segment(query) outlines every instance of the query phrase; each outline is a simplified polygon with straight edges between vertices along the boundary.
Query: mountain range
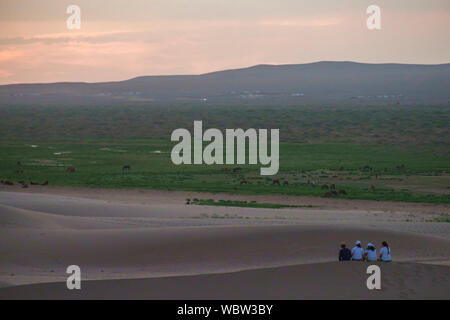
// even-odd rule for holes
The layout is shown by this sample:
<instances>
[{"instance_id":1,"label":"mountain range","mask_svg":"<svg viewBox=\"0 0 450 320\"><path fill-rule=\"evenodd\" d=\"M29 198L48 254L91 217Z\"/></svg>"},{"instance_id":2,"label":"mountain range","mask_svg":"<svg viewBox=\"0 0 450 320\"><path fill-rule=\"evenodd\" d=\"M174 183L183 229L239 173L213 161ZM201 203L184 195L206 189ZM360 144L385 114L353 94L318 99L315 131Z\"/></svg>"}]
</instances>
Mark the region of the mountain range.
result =
<instances>
[{"instance_id":1,"label":"mountain range","mask_svg":"<svg viewBox=\"0 0 450 320\"><path fill-rule=\"evenodd\" d=\"M0 104L46 104L139 103L227 103L231 104L242 103L310 103L343 104L354 103L413 104L448 104L450 100L450 64L429 65L407 64L373 64L350 62L339 62L324 61L306 64L274 65L258 65L246 68L220 71L197 75L144 76L122 81L90 83L84 82L72 82L0 85Z\"/></svg>"}]
</instances>

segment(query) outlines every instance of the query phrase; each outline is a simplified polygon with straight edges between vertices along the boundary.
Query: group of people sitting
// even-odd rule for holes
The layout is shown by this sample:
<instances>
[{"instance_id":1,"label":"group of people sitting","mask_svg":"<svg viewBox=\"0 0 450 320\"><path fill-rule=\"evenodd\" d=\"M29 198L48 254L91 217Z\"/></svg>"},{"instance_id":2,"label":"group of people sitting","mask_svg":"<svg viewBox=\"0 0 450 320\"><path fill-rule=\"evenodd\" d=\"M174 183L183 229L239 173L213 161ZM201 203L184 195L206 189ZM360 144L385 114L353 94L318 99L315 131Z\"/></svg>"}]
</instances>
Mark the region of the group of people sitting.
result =
<instances>
[{"instance_id":1,"label":"group of people sitting","mask_svg":"<svg viewBox=\"0 0 450 320\"><path fill-rule=\"evenodd\" d=\"M372 243L368 243L366 249L361 248L361 242L356 240L355 247L353 247L351 251L347 248L345 243L341 243L341 248L339 252L339 261L351 261L349 260L358 261L377 261L391 262L391 251L386 241L382 241L382 247L379 252L379 256L377 258L377 250Z\"/></svg>"}]
</instances>

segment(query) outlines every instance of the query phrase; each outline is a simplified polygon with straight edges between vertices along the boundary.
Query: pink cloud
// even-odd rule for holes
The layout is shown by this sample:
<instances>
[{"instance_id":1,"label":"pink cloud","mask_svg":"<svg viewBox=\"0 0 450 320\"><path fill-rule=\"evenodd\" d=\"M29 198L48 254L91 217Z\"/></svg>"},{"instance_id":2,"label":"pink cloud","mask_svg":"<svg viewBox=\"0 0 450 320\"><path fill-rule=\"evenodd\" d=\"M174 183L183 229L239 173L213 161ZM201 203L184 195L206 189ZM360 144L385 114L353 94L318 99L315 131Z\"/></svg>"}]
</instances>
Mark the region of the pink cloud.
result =
<instances>
[{"instance_id":1,"label":"pink cloud","mask_svg":"<svg viewBox=\"0 0 450 320\"><path fill-rule=\"evenodd\" d=\"M42 32L31 35L0 38L0 83L25 82L81 81L102 81L121 80L141 75L160 74L203 73L216 70L247 66L262 63L301 63L322 60L352 60L370 62L398 62L421 63L448 62L450 48L447 39L450 18L448 13L429 13L422 15L392 12L383 14L382 30L375 32L368 31L365 26L365 11L358 15L353 12L346 15L332 16L318 16L293 19L204 20L154 21L131 28L112 23L99 28L86 28L79 32Z\"/></svg>"}]
</instances>

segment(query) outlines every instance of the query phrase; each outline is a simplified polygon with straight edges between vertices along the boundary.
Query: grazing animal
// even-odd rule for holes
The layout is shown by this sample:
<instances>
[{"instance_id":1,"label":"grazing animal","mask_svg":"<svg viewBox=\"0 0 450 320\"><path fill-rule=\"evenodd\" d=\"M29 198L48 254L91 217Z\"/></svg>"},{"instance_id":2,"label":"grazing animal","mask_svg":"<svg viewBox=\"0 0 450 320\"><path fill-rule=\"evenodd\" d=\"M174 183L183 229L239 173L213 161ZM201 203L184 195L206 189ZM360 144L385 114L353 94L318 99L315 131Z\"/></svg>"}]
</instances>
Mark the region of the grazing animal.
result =
<instances>
[{"instance_id":1,"label":"grazing animal","mask_svg":"<svg viewBox=\"0 0 450 320\"><path fill-rule=\"evenodd\" d=\"M400 165L397 165L396 168L399 169L404 169L405 165L404 167L404 164Z\"/></svg>"},{"instance_id":2,"label":"grazing animal","mask_svg":"<svg viewBox=\"0 0 450 320\"><path fill-rule=\"evenodd\" d=\"M30 181L30 185L39 185L39 183L38 182L34 182Z\"/></svg>"},{"instance_id":3,"label":"grazing animal","mask_svg":"<svg viewBox=\"0 0 450 320\"><path fill-rule=\"evenodd\" d=\"M5 180L1 182L5 185L10 185L10 186L14 185L14 183L8 180Z\"/></svg>"},{"instance_id":4,"label":"grazing animal","mask_svg":"<svg viewBox=\"0 0 450 320\"><path fill-rule=\"evenodd\" d=\"M310 185L311 183L311 181L309 180L307 180L307 185Z\"/></svg>"},{"instance_id":5,"label":"grazing animal","mask_svg":"<svg viewBox=\"0 0 450 320\"><path fill-rule=\"evenodd\" d=\"M247 184L247 181L246 180L242 180L241 182L240 180L240 185Z\"/></svg>"},{"instance_id":6,"label":"grazing animal","mask_svg":"<svg viewBox=\"0 0 450 320\"><path fill-rule=\"evenodd\" d=\"M15 171L17 174L23 174L24 172L24 171L20 169Z\"/></svg>"},{"instance_id":7,"label":"grazing animal","mask_svg":"<svg viewBox=\"0 0 450 320\"><path fill-rule=\"evenodd\" d=\"M124 165L122 168L122 170L126 170L126 169L130 170L131 168L131 166L129 165Z\"/></svg>"},{"instance_id":8,"label":"grazing animal","mask_svg":"<svg viewBox=\"0 0 450 320\"><path fill-rule=\"evenodd\" d=\"M373 185L372 185L369 187L373 190L375 190L375 186Z\"/></svg>"},{"instance_id":9,"label":"grazing animal","mask_svg":"<svg viewBox=\"0 0 450 320\"><path fill-rule=\"evenodd\" d=\"M228 168L222 168L221 171L229 172L231 170Z\"/></svg>"},{"instance_id":10,"label":"grazing animal","mask_svg":"<svg viewBox=\"0 0 450 320\"><path fill-rule=\"evenodd\" d=\"M338 169L341 171L345 170L344 169L344 167L342 166Z\"/></svg>"},{"instance_id":11,"label":"grazing animal","mask_svg":"<svg viewBox=\"0 0 450 320\"><path fill-rule=\"evenodd\" d=\"M44 185L42 186L48 185L49 181L48 183L48 180L47 180L40 185Z\"/></svg>"},{"instance_id":12,"label":"grazing animal","mask_svg":"<svg viewBox=\"0 0 450 320\"><path fill-rule=\"evenodd\" d=\"M335 184L331 184L330 187L330 189L334 189L332 190L336 189Z\"/></svg>"},{"instance_id":13,"label":"grazing animal","mask_svg":"<svg viewBox=\"0 0 450 320\"><path fill-rule=\"evenodd\" d=\"M334 195L330 192L326 192L324 195L324 197L331 197Z\"/></svg>"},{"instance_id":14,"label":"grazing animal","mask_svg":"<svg viewBox=\"0 0 450 320\"><path fill-rule=\"evenodd\" d=\"M25 181L21 180L22 181L18 181L18 183L23 185L24 183L25 185Z\"/></svg>"},{"instance_id":15,"label":"grazing animal","mask_svg":"<svg viewBox=\"0 0 450 320\"><path fill-rule=\"evenodd\" d=\"M348 193L344 190L342 189L338 191L338 194L342 194L345 195Z\"/></svg>"},{"instance_id":16,"label":"grazing animal","mask_svg":"<svg viewBox=\"0 0 450 320\"><path fill-rule=\"evenodd\" d=\"M75 168L73 167L69 167L65 170L70 173L71 173L75 172Z\"/></svg>"},{"instance_id":17,"label":"grazing animal","mask_svg":"<svg viewBox=\"0 0 450 320\"><path fill-rule=\"evenodd\" d=\"M233 169L233 173L235 173L242 170L242 168L241 167L237 167Z\"/></svg>"},{"instance_id":18,"label":"grazing animal","mask_svg":"<svg viewBox=\"0 0 450 320\"><path fill-rule=\"evenodd\" d=\"M289 185L289 183L286 179L283 183L283 185Z\"/></svg>"},{"instance_id":19,"label":"grazing animal","mask_svg":"<svg viewBox=\"0 0 450 320\"><path fill-rule=\"evenodd\" d=\"M323 184L321 187L321 189L329 189L328 185L327 184Z\"/></svg>"},{"instance_id":20,"label":"grazing animal","mask_svg":"<svg viewBox=\"0 0 450 320\"><path fill-rule=\"evenodd\" d=\"M28 188L29 187L28 184L24 183L22 186L22 188Z\"/></svg>"},{"instance_id":21,"label":"grazing animal","mask_svg":"<svg viewBox=\"0 0 450 320\"><path fill-rule=\"evenodd\" d=\"M275 185L275 184L280 185L280 183L279 179L273 179L273 180L272 184Z\"/></svg>"},{"instance_id":22,"label":"grazing animal","mask_svg":"<svg viewBox=\"0 0 450 320\"><path fill-rule=\"evenodd\" d=\"M331 190L333 191L329 191L334 195L338 195L338 194L335 190Z\"/></svg>"},{"instance_id":23,"label":"grazing animal","mask_svg":"<svg viewBox=\"0 0 450 320\"><path fill-rule=\"evenodd\" d=\"M370 166L366 165L363 167L363 170L370 170L371 172L372 168Z\"/></svg>"}]
</instances>

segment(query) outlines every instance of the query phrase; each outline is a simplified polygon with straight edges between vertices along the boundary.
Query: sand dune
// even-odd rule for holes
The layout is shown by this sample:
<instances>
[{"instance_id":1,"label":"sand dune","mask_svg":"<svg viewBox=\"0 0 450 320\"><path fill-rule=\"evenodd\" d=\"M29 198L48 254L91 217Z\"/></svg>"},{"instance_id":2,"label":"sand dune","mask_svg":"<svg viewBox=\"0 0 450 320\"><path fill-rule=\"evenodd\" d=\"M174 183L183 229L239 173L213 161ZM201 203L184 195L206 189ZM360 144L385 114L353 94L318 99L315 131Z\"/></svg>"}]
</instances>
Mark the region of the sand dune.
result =
<instances>
[{"instance_id":1,"label":"sand dune","mask_svg":"<svg viewBox=\"0 0 450 320\"><path fill-rule=\"evenodd\" d=\"M411 263L378 263L381 269L381 290L368 290L366 286L367 275L366 273L367 263L349 262L331 262L244 271L231 273L145 279L105 280L84 281L81 290L67 290L64 283L51 283L19 286L0 289L0 299L142 299L269 299L448 299L450 288L448 267L426 265Z\"/></svg>"},{"instance_id":2,"label":"sand dune","mask_svg":"<svg viewBox=\"0 0 450 320\"><path fill-rule=\"evenodd\" d=\"M87 204L91 200L101 200L107 203L132 204L140 204L148 206L157 205L163 205L184 204L187 198L194 199L236 200L255 201L259 203L279 203L293 205L312 205L319 209L346 210L361 210L417 213L450 213L450 206L446 204L415 203L362 200L352 200L329 198L281 195L245 195L221 193L204 193L188 191L145 190L127 189L111 189L75 187L40 186L24 189L19 186L7 186L0 185L0 202L6 204L9 200L24 206L29 205L31 210L38 210L37 203L50 205L54 208L59 199L73 203L78 198L83 198L83 203ZM27 202L22 201L26 193ZM49 204L47 199L52 199L53 203ZM41 211L50 212L45 209Z\"/></svg>"},{"instance_id":3,"label":"sand dune","mask_svg":"<svg viewBox=\"0 0 450 320\"><path fill-rule=\"evenodd\" d=\"M3 228L12 228L47 229L53 230L56 229L77 229L81 230L119 228L120 225L90 217L78 217L59 215L23 209L2 205L0 203L0 226Z\"/></svg>"},{"instance_id":4,"label":"sand dune","mask_svg":"<svg viewBox=\"0 0 450 320\"><path fill-rule=\"evenodd\" d=\"M0 286L25 285L0 289L0 298L73 298L80 295L84 298L247 298L449 298L450 267L428 263L444 264L450 260L450 240L439 235L449 229L439 229L435 223L428 229L429 235L400 231L385 226L390 225L383 215L338 212L340 219L330 219L332 212L305 209L285 210L189 206L174 203L165 205L155 198L151 206L56 195L45 196L14 193L0 193ZM386 290L379 293L370 293L365 286L365 265L357 263L336 263L339 242L344 241L350 245L357 239L378 245L384 240L389 240L396 263L382 265L386 272ZM66 267L73 264L80 265L82 273L83 285L82 293L70 293L65 287ZM198 216L198 211L224 213L233 208L243 218L207 218ZM397 222L391 224L402 230L419 222Z\"/></svg>"}]
</instances>

